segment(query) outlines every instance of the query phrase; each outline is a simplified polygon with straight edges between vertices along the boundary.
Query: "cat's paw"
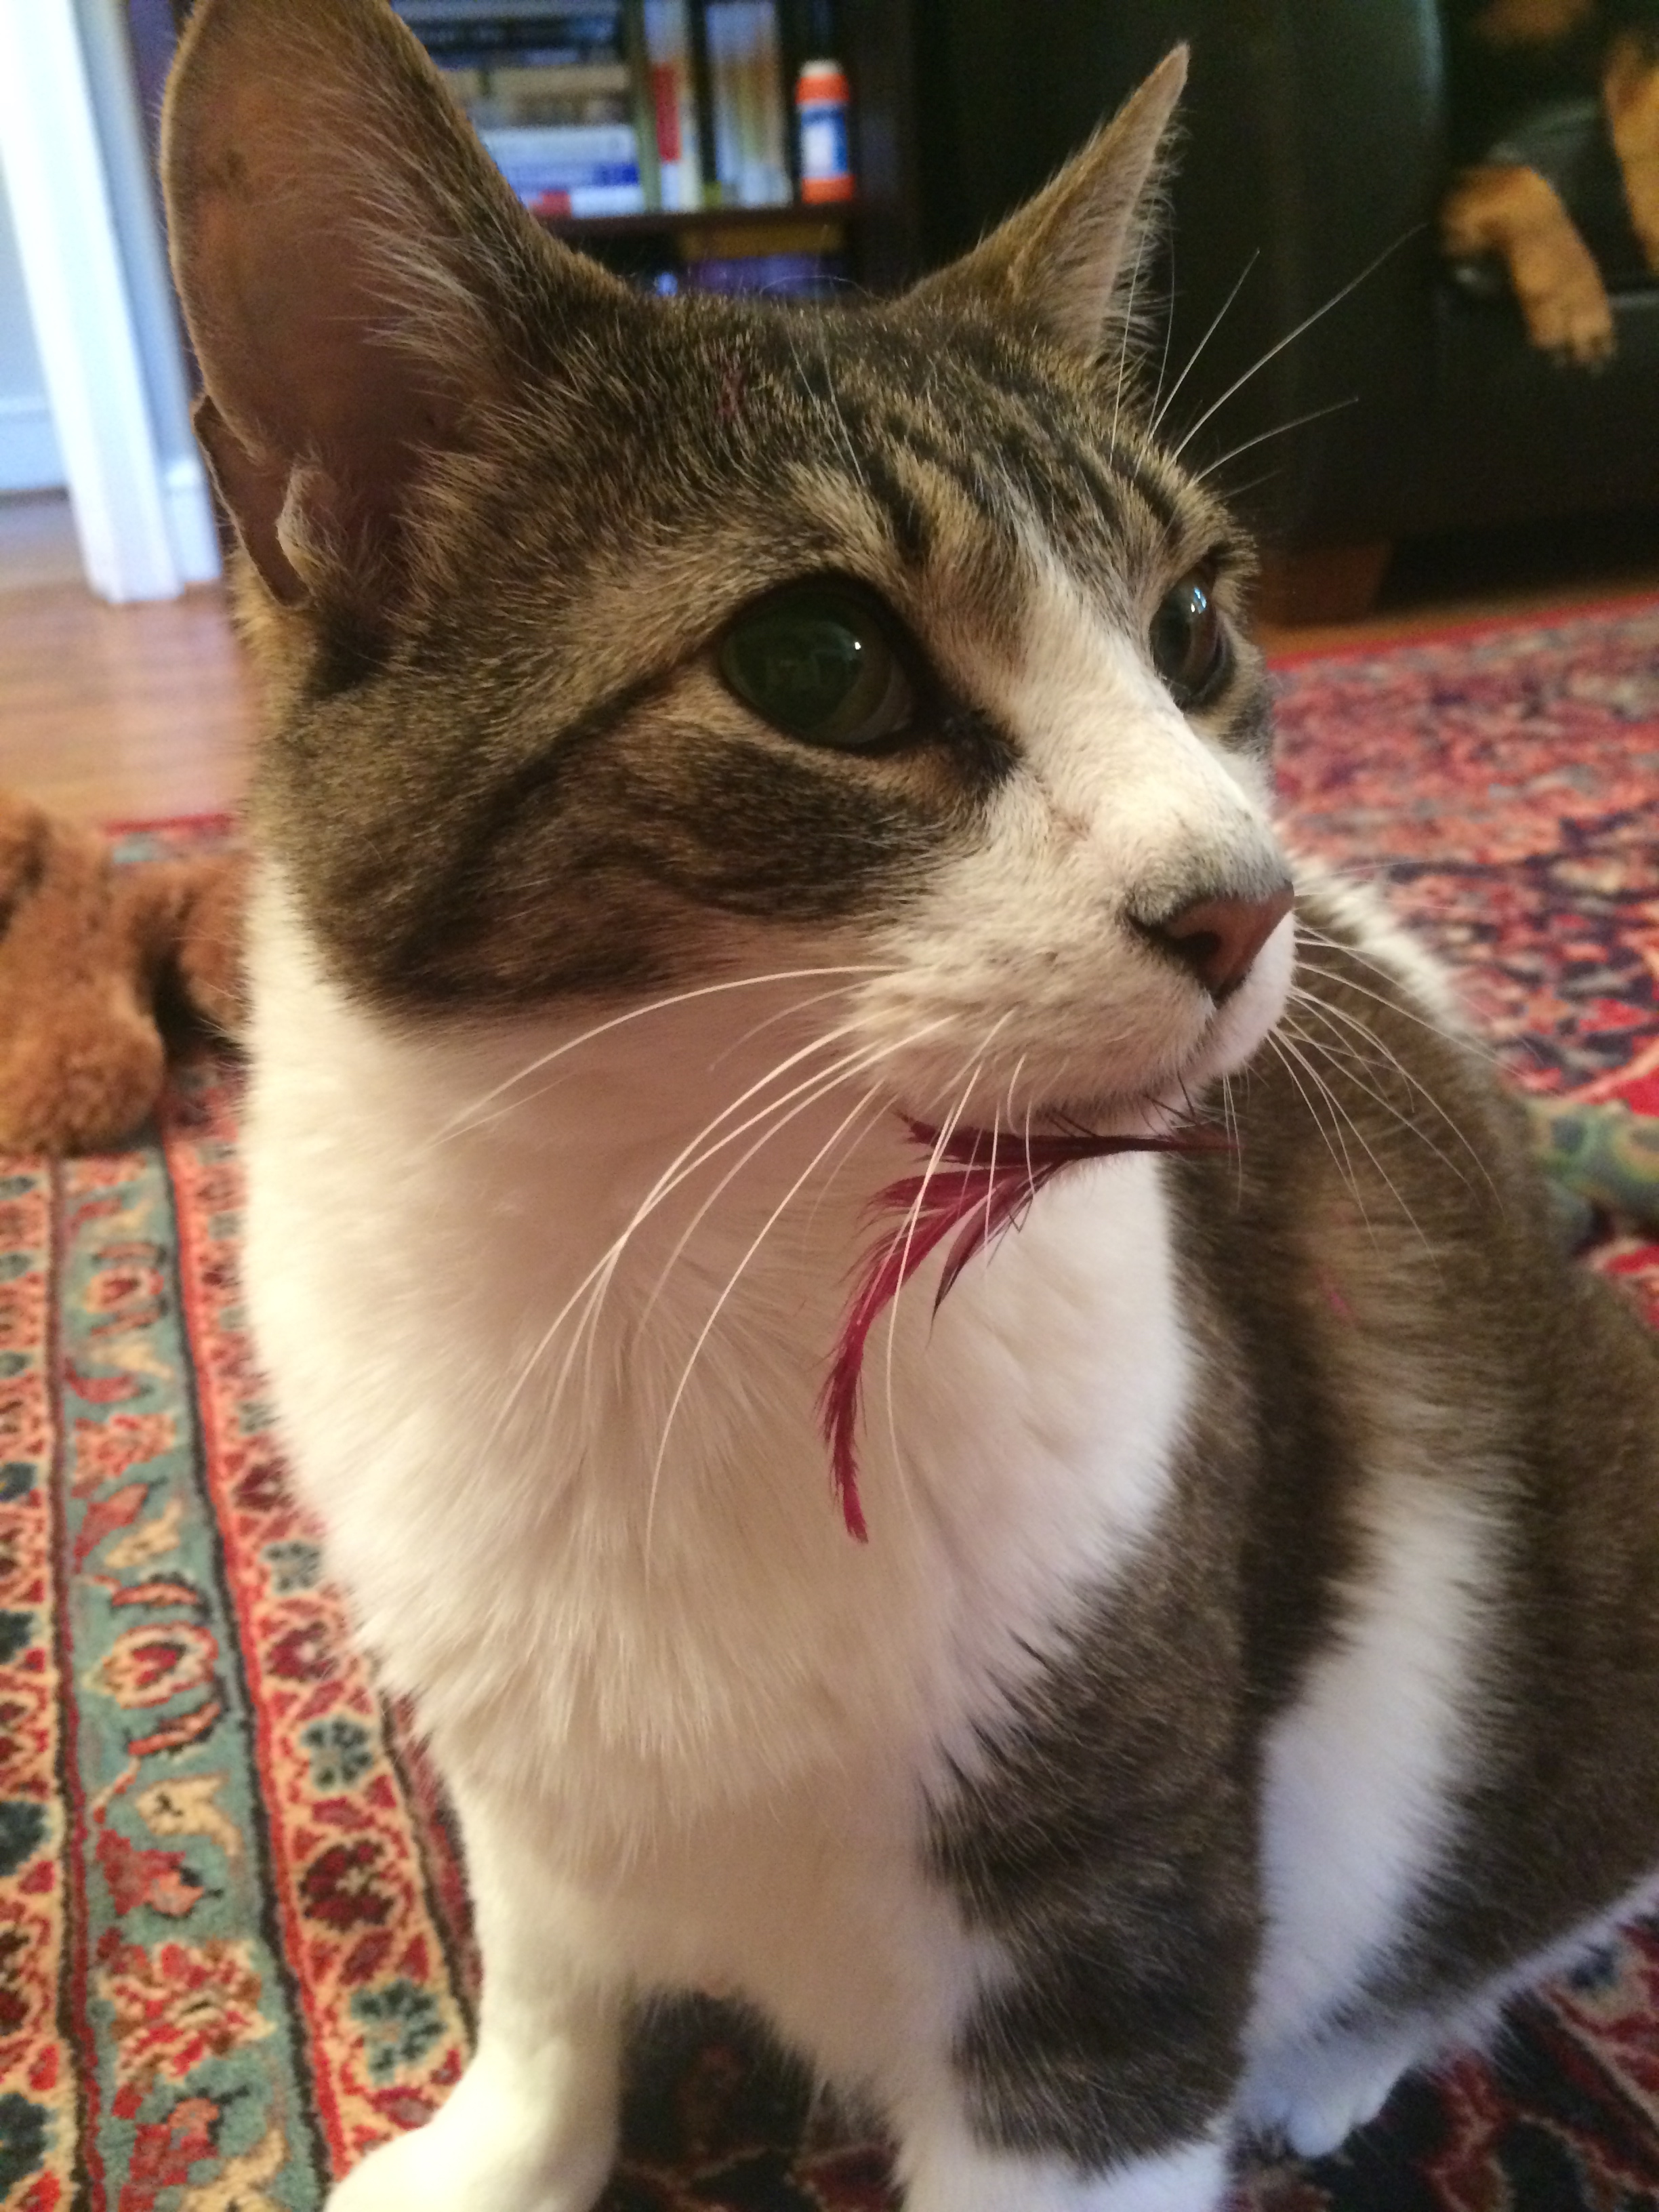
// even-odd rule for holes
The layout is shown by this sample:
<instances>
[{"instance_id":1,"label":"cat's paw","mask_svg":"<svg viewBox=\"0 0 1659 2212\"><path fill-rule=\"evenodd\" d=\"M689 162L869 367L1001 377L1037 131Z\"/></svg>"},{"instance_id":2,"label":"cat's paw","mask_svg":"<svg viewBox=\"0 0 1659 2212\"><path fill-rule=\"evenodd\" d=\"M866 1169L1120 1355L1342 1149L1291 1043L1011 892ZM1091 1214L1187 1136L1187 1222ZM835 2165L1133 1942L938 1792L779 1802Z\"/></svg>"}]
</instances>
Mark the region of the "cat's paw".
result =
<instances>
[{"instance_id":1,"label":"cat's paw","mask_svg":"<svg viewBox=\"0 0 1659 2212\"><path fill-rule=\"evenodd\" d=\"M567 2142L552 2156L511 2127L503 2134L461 2124L459 2112L447 2126L455 2099L433 2121L374 2150L329 2194L324 2212L587 2212L605 2185L614 2151L608 2135L580 2146Z\"/></svg>"},{"instance_id":2,"label":"cat's paw","mask_svg":"<svg viewBox=\"0 0 1659 2212\"><path fill-rule=\"evenodd\" d=\"M1532 344L1561 359L1595 367L1614 351L1615 332L1611 305L1596 263L1553 185L1536 171L1519 164L1487 163L1462 173L1448 195L1440 216L1443 246L1454 260L1474 260L1495 253L1504 264Z\"/></svg>"},{"instance_id":3,"label":"cat's paw","mask_svg":"<svg viewBox=\"0 0 1659 2212\"><path fill-rule=\"evenodd\" d=\"M1304 2054L1274 2079L1257 2085L1247 2097L1241 2118L1254 2133L1281 2138L1297 2156L1310 2159L1326 2156L1337 2150L1351 2134L1378 2116L1402 2074L1409 2069L1414 2054L1398 2047L1344 2043Z\"/></svg>"},{"instance_id":4,"label":"cat's paw","mask_svg":"<svg viewBox=\"0 0 1659 2212\"><path fill-rule=\"evenodd\" d=\"M910 2146L902 2162L908 2172L903 2202L906 2212L1218 2212L1226 2191L1226 2157L1220 2142L1211 2138L1090 2176L1065 2161L985 2151L964 2142L936 2146L919 2156Z\"/></svg>"}]
</instances>

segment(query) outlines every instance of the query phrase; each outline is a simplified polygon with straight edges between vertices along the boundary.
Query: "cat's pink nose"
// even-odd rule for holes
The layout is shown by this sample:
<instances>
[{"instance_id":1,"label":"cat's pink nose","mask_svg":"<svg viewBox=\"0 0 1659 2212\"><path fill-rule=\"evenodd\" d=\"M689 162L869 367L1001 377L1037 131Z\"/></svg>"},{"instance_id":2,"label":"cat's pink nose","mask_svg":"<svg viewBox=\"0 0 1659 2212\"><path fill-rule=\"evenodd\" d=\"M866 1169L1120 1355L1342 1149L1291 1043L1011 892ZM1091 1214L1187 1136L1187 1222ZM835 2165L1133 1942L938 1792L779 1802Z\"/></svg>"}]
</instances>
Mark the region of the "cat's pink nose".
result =
<instances>
[{"instance_id":1,"label":"cat's pink nose","mask_svg":"<svg viewBox=\"0 0 1659 2212\"><path fill-rule=\"evenodd\" d=\"M1288 884L1262 897L1215 896L1199 900L1158 924L1153 932L1188 968L1219 1002L1243 984L1263 945L1293 905L1293 892Z\"/></svg>"}]
</instances>

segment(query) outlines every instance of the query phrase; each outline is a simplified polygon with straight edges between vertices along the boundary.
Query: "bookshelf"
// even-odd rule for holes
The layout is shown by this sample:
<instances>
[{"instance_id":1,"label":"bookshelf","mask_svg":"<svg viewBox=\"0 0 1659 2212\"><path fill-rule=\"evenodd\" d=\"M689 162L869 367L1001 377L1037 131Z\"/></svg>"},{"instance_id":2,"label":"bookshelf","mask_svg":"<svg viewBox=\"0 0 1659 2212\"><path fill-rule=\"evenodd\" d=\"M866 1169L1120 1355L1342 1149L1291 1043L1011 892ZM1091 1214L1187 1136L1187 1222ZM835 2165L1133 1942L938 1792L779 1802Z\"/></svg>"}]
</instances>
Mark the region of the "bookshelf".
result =
<instances>
[{"instance_id":1,"label":"bookshelf","mask_svg":"<svg viewBox=\"0 0 1659 2212\"><path fill-rule=\"evenodd\" d=\"M772 255L823 254L847 286L877 292L896 289L921 271L923 243L917 152L914 0L775 0L785 107L783 138L788 161L788 202L752 206L648 207L624 213L540 215L550 232L642 283L661 273ZM788 100L800 64L822 52L825 24L850 86L848 136L854 195L826 205L800 202L796 136ZM639 16L641 0L392 0L398 11L421 37L483 21ZM149 109L159 106L159 88L175 32L190 14L191 0L125 0L141 60L153 46ZM688 0L704 195L712 198L714 121L705 22L709 0Z\"/></svg>"},{"instance_id":2,"label":"bookshelf","mask_svg":"<svg viewBox=\"0 0 1659 2212\"><path fill-rule=\"evenodd\" d=\"M769 206L751 210L713 208L673 212L657 210L611 216L544 218L544 228L574 242L591 244L634 238L675 234L699 240L729 231L762 230L813 236L824 232L860 227L873 213L869 203L856 199L839 205L829 215L823 209L793 205Z\"/></svg>"},{"instance_id":3,"label":"bookshelf","mask_svg":"<svg viewBox=\"0 0 1659 2212\"><path fill-rule=\"evenodd\" d=\"M726 0L684 0L685 58L699 205L661 204L652 161L641 155L643 206L573 210L548 204L558 195L535 191L533 175L514 180L549 230L642 283L664 289L769 289L776 270L793 282L809 260L822 265L825 289L890 290L918 271L920 235L914 157L914 65L910 0L776 0L741 12L772 17L775 49L769 183L751 204L717 181L726 153L720 101L729 88L711 51L711 16L738 14ZM528 57L532 37L555 38L613 17L635 80L635 112L641 147L654 137L651 108L653 54L644 41L651 10L639 0L393 0L400 13L440 60L467 63L467 40L479 30L520 41ZM851 198L803 204L792 91L802 63L822 57L827 46L843 65L850 90L847 136L854 187ZM490 100L478 103L487 143L513 175L511 133L492 137ZM489 92L514 78L507 68L483 79ZM453 80L462 94L481 80L461 74Z\"/></svg>"},{"instance_id":4,"label":"bookshelf","mask_svg":"<svg viewBox=\"0 0 1659 2212\"><path fill-rule=\"evenodd\" d=\"M712 260L728 261L789 253L821 255L843 269L846 284L861 292L896 289L914 270L908 226L901 210L863 197L837 207L830 217L820 208L787 206L574 218L544 218L548 230L623 273L647 279L659 259L684 268Z\"/></svg>"}]
</instances>

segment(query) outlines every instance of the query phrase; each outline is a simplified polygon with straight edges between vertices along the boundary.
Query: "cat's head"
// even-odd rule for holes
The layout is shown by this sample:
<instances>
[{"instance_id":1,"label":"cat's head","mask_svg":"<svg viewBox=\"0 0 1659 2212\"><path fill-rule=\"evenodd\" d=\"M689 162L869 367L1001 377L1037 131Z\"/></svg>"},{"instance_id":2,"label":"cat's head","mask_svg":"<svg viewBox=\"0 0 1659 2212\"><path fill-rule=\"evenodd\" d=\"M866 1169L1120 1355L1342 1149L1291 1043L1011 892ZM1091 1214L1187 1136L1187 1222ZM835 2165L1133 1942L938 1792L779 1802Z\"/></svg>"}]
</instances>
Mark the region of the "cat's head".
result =
<instances>
[{"instance_id":1,"label":"cat's head","mask_svg":"<svg viewBox=\"0 0 1659 2212\"><path fill-rule=\"evenodd\" d=\"M961 1097L976 1120L1046 1109L1112 1119L1239 1064L1278 1017L1291 968L1286 872L1267 817L1267 686L1241 617L1250 551L1237 524L1151 428L1133 326L1164 136L1185 68L1175 53L1047 191L967 258L900 299L813 312L639 294L553 240L518 206L385 0L200 0L170 92L165 161L175 270L207 384L197 422L246 552L241 601L272 690L254 817L325 963L350 994L414 1023L641 997L746 972L860 968L851 1016L900 1103L925 1116Z\"/></svg>"}]
</instances>

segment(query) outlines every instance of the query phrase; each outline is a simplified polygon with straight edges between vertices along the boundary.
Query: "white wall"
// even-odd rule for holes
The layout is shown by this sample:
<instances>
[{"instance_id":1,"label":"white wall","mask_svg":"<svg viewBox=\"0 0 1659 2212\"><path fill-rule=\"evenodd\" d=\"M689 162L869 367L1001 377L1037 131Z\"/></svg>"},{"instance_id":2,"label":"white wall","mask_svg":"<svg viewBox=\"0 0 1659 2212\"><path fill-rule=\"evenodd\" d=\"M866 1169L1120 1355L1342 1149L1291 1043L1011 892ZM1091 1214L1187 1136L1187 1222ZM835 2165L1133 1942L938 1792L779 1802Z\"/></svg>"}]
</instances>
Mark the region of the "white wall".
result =
<instances>
[{"instance_id":1,"label":"white wall","mask_svg":"<svg viewBox=\"0 0 1659 2212\"><path fill-rule=\"evenodd\" d=\"M3 179L0 178L0 493L61 488L66 479L53 430L44 377L36 347Z\"/></svg>"},{"instance_id":2,"label":"white wall","mask_svg":"<svg viewBox=\"0 0 1659 2212\"><path fill-rule=\"evenodd\" d=\"M75 9L104 161L118 250L125 276L134 333L158 455L166 473L182 465L194 476L199 475L199 458L189 422L189 398L181 354L182 339L167 262L160 200L137 102L124 0L75 0Z\"/></svg>"},{"instance_id":3,"label":"white wall","mask_svg":"<svg viewBox=\"0 0 1659 2212\"><path fill-rule=\"evenodd\" d=\"M218 551L204 471L188 431L184 375L119 0L0 0L0 155L16 217L17 241L87 578L94 591L113 600L166 597L218 573Z\"/></svg>"}]
</instances>

